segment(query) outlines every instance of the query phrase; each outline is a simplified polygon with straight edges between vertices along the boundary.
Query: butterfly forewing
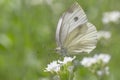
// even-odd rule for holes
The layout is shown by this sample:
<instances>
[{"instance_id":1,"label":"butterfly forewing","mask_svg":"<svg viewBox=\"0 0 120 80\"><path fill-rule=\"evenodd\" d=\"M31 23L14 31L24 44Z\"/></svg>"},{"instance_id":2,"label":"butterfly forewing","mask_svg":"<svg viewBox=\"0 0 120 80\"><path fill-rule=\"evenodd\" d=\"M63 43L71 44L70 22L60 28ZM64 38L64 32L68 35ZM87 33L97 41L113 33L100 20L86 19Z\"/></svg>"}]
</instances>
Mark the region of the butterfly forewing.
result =
<instances>
[{"instance_id":1,"label":"butterfly forewing","mask_svg":"<svg viewBox=\"0 0 120 80\"><path fill-rule=\"evenodd\" d=\"M65 43L65 39L67 38L69 33L74 29L80 25L81 25L87 22L87 18L84 12L77 2L76 2L63 14L58 23L56 34L56 38L57 44L60 44L61 46Z\"/></svg>"},{"instance_id":2,"label":"butterfly forewing","mask_svg":"<svg viewBox=\"0 0 120 80\"><path fill-rule=\"evenodd\" d=\"M57 46L59 46L60 48L61 44L60 35L60 30L62 22L62 18L60 18L57 26L56 33L56 38Z\"/></svg>"}]
</instances>

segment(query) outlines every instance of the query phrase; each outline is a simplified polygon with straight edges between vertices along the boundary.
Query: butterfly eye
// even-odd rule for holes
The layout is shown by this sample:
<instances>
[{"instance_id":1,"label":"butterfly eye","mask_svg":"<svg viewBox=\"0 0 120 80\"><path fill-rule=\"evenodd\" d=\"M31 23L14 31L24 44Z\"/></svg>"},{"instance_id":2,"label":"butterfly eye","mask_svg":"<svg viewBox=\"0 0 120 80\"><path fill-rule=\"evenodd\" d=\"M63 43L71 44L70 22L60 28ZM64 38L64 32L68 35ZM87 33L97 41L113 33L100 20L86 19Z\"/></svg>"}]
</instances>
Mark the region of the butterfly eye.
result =
<instances>
[{"instance_id":1,"label":"butterfly eye","mask_svg":"<svg viewBox=\"0 0 120 80\"><path fill-rule=\"evenodd\" d=\"M74 17L74 18L75 23L78 19L78 17Z\"/></svg>"}]
</instances>

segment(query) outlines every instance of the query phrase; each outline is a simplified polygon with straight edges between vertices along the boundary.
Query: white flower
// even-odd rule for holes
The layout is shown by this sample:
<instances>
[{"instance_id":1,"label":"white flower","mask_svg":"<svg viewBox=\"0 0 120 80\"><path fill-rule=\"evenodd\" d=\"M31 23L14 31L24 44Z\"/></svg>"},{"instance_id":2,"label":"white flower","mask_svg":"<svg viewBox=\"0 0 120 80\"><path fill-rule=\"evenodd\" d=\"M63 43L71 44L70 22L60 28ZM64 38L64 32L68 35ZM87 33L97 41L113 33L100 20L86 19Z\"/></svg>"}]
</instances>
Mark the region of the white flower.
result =
<instances>
[{"instance_id":1,"label":"white flower","mask_svg":"<svg viewBox=\"0 0 120 80\"><path fill-rule=\"evenodd\" d=\"M47 72L56 72L60 71L60 64L57 63L57 61L53 61L52 63L48 64L47 69L46 67L44 71Z\"/></svg>"},{"instance_id":2,"label":"white flower","mask_svg":"<svg viewBox=\"0 0 120 80\"><path fill-rule=\"evenodd\" d=\"M72 59L72 57L64 57L64 60L62 61L58 60L58 64L59 63L63 65L69 63L67 62L71 62L76 58L75 55Z\"/></svg>"},{"instance_id":3,"label":"white flower","mask_svg":"<svg viewBox=\"0 0 120 80\"><path fill-rule=\"evenodd\" d=\"M50 80L47 78L40 78L37 80Z\"/></svg>"},{"instance_id":4,"label":"white flower","mask_svg":"<svg viewBox=\"0 0 120 80\"><path fill-rule=\"evenodd\" d=\"M106 68L105 66L105 70L104 68L105 71L105 74L108 75L110 74L108 65Z\"/></svg>"},{"instance_id":5,"label":"white flower","mask_svg":"<svg viewBox=\"0 0 120 80\"><path fill-rule=\"evenodd\" d=\"M100 55L95 55L94 58L96 58L97 61L101 61L100 60L105 64L107 64L109 61L111 57L110 55L106 54L98 54Z\"/></svg>"},{"instance_id":6,"label":"white flower","mask_svg":"<svg viewBox=\"0 0 120 80\"><path fill-rule=\"evenodd\" d=\"M74 56L73 58L69 57L64 57L64 60L63 61L57 60L59 61L54 61L47 65L47 69L46 67L44 71L47 72L56 72L60 71L61 66L64 66L62 65L69 63L67 62L71 62L77 57Z\"/></svg>"},{"instance_id":7,"label":"white flower","mask_svg":"<svg viewBox=\"0 0 120 80\"><path fill-rule=\"evenodd\" d=\"M88 68L91 72L96 73L98 76L109 75L109 67L105 64L109 64L108 63L110 60L111 56L107 54L98 54L100 55L96 55L92 57L87 57L83 58L82 62L81 60L81 65L83 65L83 66ZM101 64L100 62L101 60ZM103 65L104 65L104 66L103 67Z\"/></svg>"},{"instance_id":8,"label":"white flower","mask_svg":"<svg viewBox=\"0 0 120 80\"><path fill-rule=\"evenodd\" d=\"M53 4L53 0L28 0L28 2L32 5L37 5L41 4L46 3L49 5L52 5Z\"/></svg>"},{"instance_id":9,"label":"white flower","mask_svg":"<svg viewBox=\"0 0 120 80\"><path fill-rule=\"evenodd\" d=\"M108 31L98 31L97 34L98 39L104 38L105 39L110 39L111 37L111 33Z\"/></svg>"},{"instance_id":10,"label":"white flower","mask_svg":"<svg viewBox=\"0 0 120 80\"><path fill-rule=\"evenodd\" d=\"M95 64L97 60L95 58L89 57L84 57L86 58L82 58L84 59L80 62L82 66L83 65L85 67L90 67L94 64Z\"/></svg>"},{"instance_id":11,"label":"white flower","mask_svg":"<svg viewBox=\"0 0 120 80\"><path fill-rule=\"evenodd\" d=\"M120 18L120 11L113 11L111 12L105 12L103 15L103 17L102 22L106 24L110 22L116 22L114 23L118 22L118 21Z\"/></svg>"},{"instance_id":12,"label":"white flower","mask_svg":"<svg viewBox=\"0 0 120 80\"><path fill-rule=\"evenodd\" d=\"M90 67L94 64L96 64L100 61L102 61L102 64L107 64L109 61L111 57L110 55L104 54L98 54L100 55L96 55L92 57L88 57L82 58L84 59L80 62L82 66L83 65L85 67Z\"/></svg>"},{"instance_id":13,"label":"white flower","mask_svg":"<svg viewBox=\"0 0 120 80\"><path fill-rule=\"evenodd\" d=\"M10 47L12 45L12 41L11 40L8 36L4 34L0 34L0 45L4 46L6 48Z\"/></svg>"},{"instance_id":14,"label":"white flower","mask_svg":"<svg viewBox=\"0 0 120 80\"><path fill-rule=\"evenodd\" d=\"M97 73L98 76L107 75L109 75L109 67L108 66L106 67L102 70L98 70Z\"/></svg>"},{"instance_id":15,"label":"white flower","mask_svg":"<svg viewBox=\"0 0 120 80\"><path fill-rule=\"evenodd\" d=\"M102 70L98 70L97 73L98 76L102 76L103 75L103 71Z\"/></svg>"},{"instance_id":16,"label":"white flower","mask_svg":"<svg viewBox=\"0 0 120 80\"><path fill-rule=\"evenodd\" d=\"M52 5L53 5L53 0L45 0L47 4Z\"/></svg>"}]
</instances>

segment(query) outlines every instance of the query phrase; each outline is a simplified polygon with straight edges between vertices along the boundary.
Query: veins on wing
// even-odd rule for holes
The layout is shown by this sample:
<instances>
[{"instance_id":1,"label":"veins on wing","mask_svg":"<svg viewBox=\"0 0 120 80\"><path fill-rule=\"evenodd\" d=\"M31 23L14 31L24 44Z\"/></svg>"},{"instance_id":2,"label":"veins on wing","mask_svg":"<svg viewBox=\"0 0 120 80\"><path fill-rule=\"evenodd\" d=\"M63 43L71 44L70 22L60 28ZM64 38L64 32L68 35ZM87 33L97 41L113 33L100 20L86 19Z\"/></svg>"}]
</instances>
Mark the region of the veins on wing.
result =
<instances>
[{"instance_id":1,"label":"veins on wing","mask_svg":"<svg viewBox=\"0 0 120 80\"><path fill-rule=\"evenodd\" d=\"M69 33L69 30L70 30L70 25L72 20L73 21L74 20L74 22L77 22L79 19L78 16L75 16L76 13L78 12L77 11L74 13L74 15L72 15L72 13L68 13L67 11L66 13L65 12L63 18L64 18L66 14L71 14L72 16L70 18L68 18L68 23L67 23L69 25L69 27L67 28L67 33L66 33L66 36L63 43L65 42L66 39L69 38L68 32ZM64 26L66 23L64 21L63 23L62 26ZM63 19L63 20L65 20ZM74 16L75 16L75 17ZM68 39L69 40L69 39Z\"/></svg>"}]
</instances>

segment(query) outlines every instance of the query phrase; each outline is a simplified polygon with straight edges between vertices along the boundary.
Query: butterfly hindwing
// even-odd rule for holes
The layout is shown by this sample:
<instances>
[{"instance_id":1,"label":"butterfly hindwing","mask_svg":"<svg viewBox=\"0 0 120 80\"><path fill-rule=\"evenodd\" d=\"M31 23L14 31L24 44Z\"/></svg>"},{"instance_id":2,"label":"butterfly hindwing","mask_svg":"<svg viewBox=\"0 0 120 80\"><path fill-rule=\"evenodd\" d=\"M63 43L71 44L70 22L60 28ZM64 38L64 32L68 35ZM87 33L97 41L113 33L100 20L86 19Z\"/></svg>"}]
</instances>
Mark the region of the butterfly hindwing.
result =
<instances>
[{"instance_id":1,"label":"butterfly hindwing","mask_svg":"<svg viewBox=\"0 0 120 80\"><path fill-rule=\"evenodd\" d=\"M68 52L76 53L85 52L89 53L90 52L94 49L97 42L97 34L96 36L97 32L96 29L94 25L88 22L89 23L85 23L87 24L82 27L87 27L88 28L86 32L84 29L85 32L81 34L81 33L73 39L72 39L70 43L66 46L68 50ZM71 34L75 33L74 32L74 29L73 32ZM79 30L78 28L77 30Z\"/></svg>"}]
</instances>

